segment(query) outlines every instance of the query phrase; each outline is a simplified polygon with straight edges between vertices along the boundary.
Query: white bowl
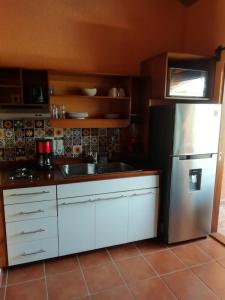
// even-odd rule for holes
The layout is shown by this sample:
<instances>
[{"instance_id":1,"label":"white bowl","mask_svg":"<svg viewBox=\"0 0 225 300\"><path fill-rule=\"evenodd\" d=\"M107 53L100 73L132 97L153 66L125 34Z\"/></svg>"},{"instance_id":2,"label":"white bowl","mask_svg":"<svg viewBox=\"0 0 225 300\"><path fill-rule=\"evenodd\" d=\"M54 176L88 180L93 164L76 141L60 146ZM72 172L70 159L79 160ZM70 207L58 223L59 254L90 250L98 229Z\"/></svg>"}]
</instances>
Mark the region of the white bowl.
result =
<instances>
[{"instance_id":1,"label":"white bowl","mask_svg":"<svg viewBox=\"0 0 225 300\"><path fill-rule=\"evenodd\" d=\"M88 117L88 113L86 112L68 112L67 114L69 118L81 119L86 118Z\"/></svg>"},{"instance_id":2,"label":"white bowl","mask_svg":"<svg viewBox=\"0 0 225 300\"><path fill-rule=\"evenodd\" d=\"M95 96L97 93L97 88L83 88L82 91L83 94L87 96Z\"/></svg>"}]
</instances>

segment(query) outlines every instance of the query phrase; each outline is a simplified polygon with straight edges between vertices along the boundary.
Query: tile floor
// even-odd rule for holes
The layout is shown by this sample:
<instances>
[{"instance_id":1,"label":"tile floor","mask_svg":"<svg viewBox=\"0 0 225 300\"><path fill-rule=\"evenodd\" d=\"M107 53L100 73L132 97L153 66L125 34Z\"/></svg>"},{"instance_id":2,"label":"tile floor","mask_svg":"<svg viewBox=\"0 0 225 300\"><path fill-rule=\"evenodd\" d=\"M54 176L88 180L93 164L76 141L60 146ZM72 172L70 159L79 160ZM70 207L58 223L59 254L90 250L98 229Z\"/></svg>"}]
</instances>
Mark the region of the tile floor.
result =
<instances>
[{"instance_id":1,"label":"tile floor","mask_svg":"<svg viewBox=\"0 0 225 300\"><path fill-rule=\"evenodd\" d=\"M74 255L16 267L12 267L4 271L2 279L2 287L0 291L0 300L92 300L127 300L134 299L141 300L194 299L198 300L225 299L225 247L210 238L175 246L167 246L159 242L150 240Z\"/></svg>"}]
</instances>

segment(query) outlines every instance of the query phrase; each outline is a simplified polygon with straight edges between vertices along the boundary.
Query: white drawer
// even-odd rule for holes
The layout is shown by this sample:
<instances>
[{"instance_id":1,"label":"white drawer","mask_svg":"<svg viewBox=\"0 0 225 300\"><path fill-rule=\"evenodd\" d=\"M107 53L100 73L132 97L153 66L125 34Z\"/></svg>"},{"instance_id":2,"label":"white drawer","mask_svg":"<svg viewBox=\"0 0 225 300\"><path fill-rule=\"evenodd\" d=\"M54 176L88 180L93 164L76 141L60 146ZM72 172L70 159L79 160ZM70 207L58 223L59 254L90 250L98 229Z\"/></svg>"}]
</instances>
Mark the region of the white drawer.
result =
<instances>
[{"instance_id":1,"label":"white drawer","mask_svg":"<svg viewBox=\"0 0 225 300\"><path fill-rule=\"evenodd\" d=\"M7 244L7 245L26 242L30 242L30 241L43 239L50 238L57 238L58 234L57 233L57 218L55 217L49 217L51 218L37 219L24 221L8 223L6 224Z\"/></svg>"},{"instance_id":2,"label":"white drawer","mask_svg":"<svg viewBox=\"0 0 225 300\"><path fill-rule=\"evenodd\" d=\"M58 239L56 238L52 238L50 239L46 239L30 242L11 245L8 248L8 262L9 266L25 263L29 262L36 261L58 256Z\"/></svg>"},{"instance_id":3,"label":"white drawer","mask_svg":"<svg viewBox=\"0 0 225 300\"><path fill-rule=\"evenodd\" d=\"M38 187L34 187L24 188L13 189L3 190L4 204L22 203L29 202L47 200L52 200L56 199L56 186L42 186Z\"/></svg>"},{"instance_id":4,"label":"white drawer","mask_svg":"<svg viewBox=\"0 0 225 300\"><path fill-rule=\"evenodd\" d=\"M46 201L27 203L22 204L6 205L4 206L5 214L5 219L6 223L9 222L19 221L32 219L36 219L46 217L57 216L56 200L51 200L53 201Z\"/></svg>"},{"instance_id":5,"label":"white drawer","mask_svg":"<svg viewBox=\"0 0 225 300\"><path fill-rule=\"evenodd\" d=\"M86 182L78 183L66 184L58 185L57 188L58 198L67 198L85 195L94 195L104 193L108 193L124 191L143 189L150 188L154 188L159 186L159 175L153 175L151 176L145 176L135 177L123 178L107 180L103 180Z\"/></svg>"}]
</instances>

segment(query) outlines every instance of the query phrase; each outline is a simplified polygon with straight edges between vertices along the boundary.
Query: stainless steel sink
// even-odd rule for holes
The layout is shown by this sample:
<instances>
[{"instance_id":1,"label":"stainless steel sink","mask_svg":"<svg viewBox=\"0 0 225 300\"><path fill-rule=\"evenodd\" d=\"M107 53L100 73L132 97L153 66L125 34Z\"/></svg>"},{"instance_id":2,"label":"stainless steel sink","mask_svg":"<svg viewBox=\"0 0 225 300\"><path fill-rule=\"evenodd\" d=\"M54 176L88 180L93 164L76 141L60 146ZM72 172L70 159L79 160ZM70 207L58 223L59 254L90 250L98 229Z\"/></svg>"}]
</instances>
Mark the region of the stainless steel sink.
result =
<instances>
[{"instance_id":1,"label":"stainless steel sink","mask_svg":"<svg viewBox=\"0 0 225 300\"><path fill-rule=\"evenodd\" d=\"M118 172L137 171L141 171L127 164L119 162L117 163L118 162L114 163L100 163L96 164L90 163L70 164L60 166L60 169L64 177L72 177L88 175L104 174Z\"/></svg>"}]
</instances>

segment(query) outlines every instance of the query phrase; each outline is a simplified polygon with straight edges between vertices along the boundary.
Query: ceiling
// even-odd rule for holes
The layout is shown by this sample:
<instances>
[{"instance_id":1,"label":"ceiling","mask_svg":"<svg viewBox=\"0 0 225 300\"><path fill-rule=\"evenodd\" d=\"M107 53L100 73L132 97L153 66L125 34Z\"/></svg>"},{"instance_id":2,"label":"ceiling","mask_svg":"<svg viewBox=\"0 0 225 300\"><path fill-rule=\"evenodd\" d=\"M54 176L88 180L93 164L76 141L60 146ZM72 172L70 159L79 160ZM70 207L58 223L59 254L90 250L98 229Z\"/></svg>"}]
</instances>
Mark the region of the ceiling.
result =
<instances>
[{"instance_id":1,"label":"ceiling","mask_svg":"<svg viewBox=\"0 0 225 300\"><path fill-rule=\"evenodd\" d=\"M193 4L199 0L177 0L180 1L183 5L188 6L189 6Z\"/></svg>"}]
</instances>

